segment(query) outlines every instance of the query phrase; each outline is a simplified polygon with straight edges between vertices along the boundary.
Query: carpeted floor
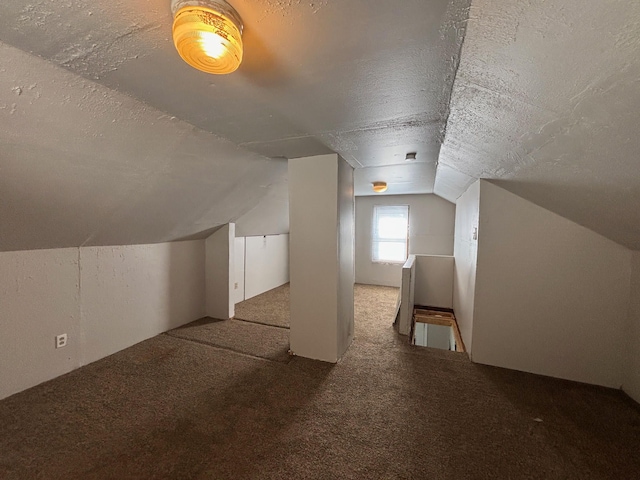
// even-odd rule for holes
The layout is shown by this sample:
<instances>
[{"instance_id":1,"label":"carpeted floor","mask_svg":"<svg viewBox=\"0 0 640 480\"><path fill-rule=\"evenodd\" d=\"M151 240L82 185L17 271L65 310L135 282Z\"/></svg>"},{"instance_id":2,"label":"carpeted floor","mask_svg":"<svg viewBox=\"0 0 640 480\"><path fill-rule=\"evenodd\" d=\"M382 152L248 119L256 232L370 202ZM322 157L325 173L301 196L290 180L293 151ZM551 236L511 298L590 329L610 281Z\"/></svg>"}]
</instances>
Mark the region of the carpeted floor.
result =
<instances>
[{"instance_id":1,"label":"carpeted floor","mask_svg":"<svg viewBox=\"0 0 640 480\"><path fill-rule=\"evenodd\" d=\"M235 305L235 318L241 320L257 323L288 328L290 324L289 293L289 283L281 286L259 295L239 303Z\"/></svg>"},{"instance_id":2,"label":"carpeted floor","mask_svg":"<svg viewBox=\"0 0 640 480\"><path fill-rule=\"evenodd\" d=\"M270 360L288 363L290 359L289 352L289 330L260 324L231 319L225 321L205 318L166 333L174 337L199 342L203 344L226 349Z\"/></svg>"},{"instance_id":3,"label":"carpeted floor","mask_svg":"<svg viewBox=\"0 0 640 480\"><path fill-rule=\"evenodd\" d=\"M355 284L355 293L357 300L355 306L355 315L359 320L356 325L356 334L371 341L386 342L394 343L398 339L392 334L391 324L387 325L387 329L375 323L379 318L379 310L383 309L385 315L396 307L398 288ZM289 328L290 324L290 312L289 308L290 296L290 286L288 283L235 305L235 319L261 324Z\"/></svg>"},{"instance_id":4,"label":"carpeted floor","mask_svg":"<svg viewBox=\"0 0 640 480\"><path fill-rule=\"evenodd\" d=\"M267 360L166 333L76 371L0 402L0 479L338 479L636 479L640 470L640 408L621 392L474 364L463 354L410 346L400 339L390 326L398 290L358 286L356 290L356 340L340 363L331 365L295 357L288 363Z\"/></svg>"},{"instance_id":5,"label":"carpeted floor","mask_svg":"<svg viewBox=\"0 0 640 480\"><path fill-rule=\"evenodd\" d=\"M285 284L246 301L236 304L236 312L241 312L239 317L237 313L235 319L225 321L208 318L204 318L170 331L167 335L263 358L288 363L291 358L288 353L289 349L289 284ZM356 328L356 335L360 340L383 344L401 341L401 337L393 335L392 322L388 321L386 326L375 324L380 320L378 311L390 312L395 308L398 288L361 285L355 285L355 294L358 298L355 315L360 319Z\"/></svg>"},{"instance_id":6,"label":"carpeted floor","mask_svg":"<svg viewBox=\"0 0 640 480\"><path fill-rule=\"evenodd\" d=\"M399 345L403 346L408 342L407 338L396 334L393 325L399 288L356 284L354 290L354 312L355 322L354 341L358 343L369 343L386 347L391 347Z\"/></svg>"}]
</instances>

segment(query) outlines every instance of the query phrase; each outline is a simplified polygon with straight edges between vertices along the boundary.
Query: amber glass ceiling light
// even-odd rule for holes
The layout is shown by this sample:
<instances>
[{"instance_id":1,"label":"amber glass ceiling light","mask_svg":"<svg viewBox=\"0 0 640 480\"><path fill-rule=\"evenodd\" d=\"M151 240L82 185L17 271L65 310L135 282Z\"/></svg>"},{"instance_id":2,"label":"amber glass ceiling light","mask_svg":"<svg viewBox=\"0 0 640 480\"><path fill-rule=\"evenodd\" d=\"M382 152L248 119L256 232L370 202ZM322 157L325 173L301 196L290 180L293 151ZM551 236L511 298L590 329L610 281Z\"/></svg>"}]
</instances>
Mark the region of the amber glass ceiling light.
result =
<instances>
[{"instance_id":1,"label":"amber glass ceiling light","mask_svg":"<svg viewBox=\"0 0 640 480\"><path fill-rule=\"evenodd\" d=\"M223 0L172 0L171 7L174 18L173 27L173 38L176 49L184 61L196 69L213 74L226 74L231 73L237 69L241 63L243 54L242 35L243 25L238 13L227 3Z\"/></svg>"},{"instance_id":2,"label":"amber glass ceiling light","mask_svg":"<svg viewBox=\"0 0 640 480\"><path fill-rule=\"evenodd\" d=\"M387 189L387 183L385 182L377 181L379 182L374 182L372 183L373 187L373 191L377 193L382 193L386 191Z\"/></svg>"}]
</instances>

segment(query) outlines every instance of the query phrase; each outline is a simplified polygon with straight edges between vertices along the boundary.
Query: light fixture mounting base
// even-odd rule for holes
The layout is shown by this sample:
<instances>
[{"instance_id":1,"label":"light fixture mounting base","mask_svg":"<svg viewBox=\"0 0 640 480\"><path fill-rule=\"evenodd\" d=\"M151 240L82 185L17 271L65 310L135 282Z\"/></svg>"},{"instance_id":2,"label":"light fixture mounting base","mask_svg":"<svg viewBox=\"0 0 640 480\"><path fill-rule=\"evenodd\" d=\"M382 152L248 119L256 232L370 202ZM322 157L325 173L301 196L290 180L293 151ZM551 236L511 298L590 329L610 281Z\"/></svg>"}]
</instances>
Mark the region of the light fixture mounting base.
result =
<instances>
[{"instance_id":1,"label":"light fixture mounting base","mask_svg":"<svg viewBox=\"0 0 640 480\"><path fill-rule=\"evenodd\" d=\"M233 21L242 35L243 30L243 23L241 18L237 11L228 3L224 0L171 0L171 12L174 17L179 10L185 7L195 6L209 8L222 14Z\"/></svg>"}]
</instances>

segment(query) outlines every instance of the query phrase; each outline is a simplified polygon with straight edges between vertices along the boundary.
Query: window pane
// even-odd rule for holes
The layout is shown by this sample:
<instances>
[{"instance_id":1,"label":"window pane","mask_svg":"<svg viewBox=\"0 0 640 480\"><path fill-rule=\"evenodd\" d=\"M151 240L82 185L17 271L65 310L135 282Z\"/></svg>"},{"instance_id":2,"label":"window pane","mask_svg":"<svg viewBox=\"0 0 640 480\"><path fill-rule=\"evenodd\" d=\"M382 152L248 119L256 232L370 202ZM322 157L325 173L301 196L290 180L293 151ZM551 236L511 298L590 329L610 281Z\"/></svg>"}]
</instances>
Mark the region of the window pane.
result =
<instances>
[{"instance_id":1,"label":"window pane","mask_svg":"<svg viewBox=\"0 0 640 480\"><path fill-rule=\"evenodd\" d=\"M407 218L397 217L380 216L378 219L378 239L393 239L404 240L407 235Z\"/></svg>"},{"instance_id":2,"label":"window pane","mask_svg":"<svg viewBox=\"0 0 640 480\"><path fill-rule=\"evenodd\" d=\"M382 206L376 205L374 208L372 235L372 261L377 262L402 263L406 260L407 253L408 233L408 213L409 207L405 205L395 206Z\"/></svg>"},{"instance_id":3,"label":"window pane","mask_svg":"<svg viewBox=\"0 0 640 480\"><path fill-rule=\"evenodd\" d=\"M375 249L374 256L374 260L379 261L400 262L404 262L406 259L406 246L405 242L379 242L374 245Z\"/></svg>"}]
</instances>

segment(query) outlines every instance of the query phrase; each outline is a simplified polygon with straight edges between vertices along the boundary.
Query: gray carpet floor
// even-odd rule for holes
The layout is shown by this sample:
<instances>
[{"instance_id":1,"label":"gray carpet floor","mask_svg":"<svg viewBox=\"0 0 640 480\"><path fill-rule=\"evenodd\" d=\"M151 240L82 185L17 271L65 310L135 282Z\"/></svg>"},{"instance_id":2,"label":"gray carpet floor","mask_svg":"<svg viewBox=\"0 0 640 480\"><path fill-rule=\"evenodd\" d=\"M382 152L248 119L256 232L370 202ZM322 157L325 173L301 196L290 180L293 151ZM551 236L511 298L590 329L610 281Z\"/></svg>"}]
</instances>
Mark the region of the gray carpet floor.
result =
<instances>
[{"instance_id":1,"label":"gray carpet floor","mask_svg":"<svg viewBox=\"0 0 640 480\"><path fill-rule=\"evenodd\" d=\"M356 340L336 366L295 357L288 363L270 360L166 333L0 402L0 479L555 479L639 479L640 468L640 407L618 391L472 364L464 354L410 346L391 327L397 289L356 286Z\"/></svg>"}]
</instances>

